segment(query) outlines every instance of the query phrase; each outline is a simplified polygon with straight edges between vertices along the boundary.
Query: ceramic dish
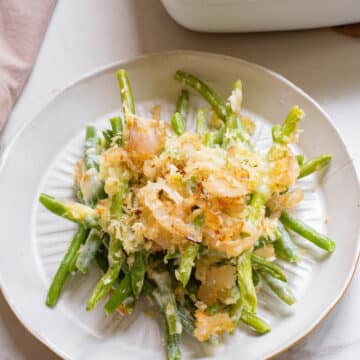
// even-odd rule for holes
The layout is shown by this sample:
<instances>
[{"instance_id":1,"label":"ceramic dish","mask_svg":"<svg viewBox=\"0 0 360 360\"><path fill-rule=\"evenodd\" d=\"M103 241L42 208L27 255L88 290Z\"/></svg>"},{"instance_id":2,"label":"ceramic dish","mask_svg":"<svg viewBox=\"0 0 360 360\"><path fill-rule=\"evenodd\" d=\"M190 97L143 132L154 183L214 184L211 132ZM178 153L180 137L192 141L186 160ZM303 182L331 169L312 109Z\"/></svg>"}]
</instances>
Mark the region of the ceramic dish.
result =
<instances>
[{"instance_id":1,"label":"ceramic dish","mask_svg":"<svg viewBox=\"0 0 360 360\"><path fill-rule=\"evenodd\" d=\"M336 304L348 286L355 268L359 250L360 191L356 173L346 148L328 117L312 99L287 80L268 70L241 60L214 54L186 51L177 51L147 56L110 65L91 74L69 86L52 100L36 118L28 122L4 154L0 177L0 215L3 241L0 256L0 276L2 289L11 307L26 327L37 337L62 357L70 359L117 359L121 353L122 359L165 358L158 323L144 313L148 306L144 301L131 317L106 318L101 308L89 313L85 311L84 304L99 275L94 267L85 281L75 275L68 284L58 306L52 310L44 305L47 288L75 228L72 224L54 216L38 205L37 197L43 191L64 199L71 196L73 166L82 153L84 126L90 122L101 128L105 126L109 117L120 112L120 102L115 73L120 66L128 70L140 115L146 115L153 104L162 104L162 119L170 118L180 85L172 79L175 71L181 68L197 75L226 95L234 79L241 78L245 88L244 110L257 122L257 132L254 137L258 147L268 146L271 124L281 121L294 103L304 109L307 115L301 126L304 131L298 146L308 158L323 152L331 152L334 160L327 172L301 180L301 185L305 192L305 200L298 211L302 219L336 240L337 249L330 257L310 245L302 244L304 250L303 261L297 266L283 264L298 301L292 308L283 307L266 289L261 292L259 313L271 323L272 332L262 337L243 331L225 339L225 344L212 355L218 359L232 359L240 354L245 359L263 359L279 353L309 333ZM185 338L183 358L208 358L208 354L190 339ZM195 109L203 101L193 95L192 105Z\"/></svg>"},{"instance_id":2,"label":"ceramic dish","mask_svg":"<svg viewBox=\"0 0 360 360\"><path fill-rule=\"evenodd\" d=\"M162 0L163 5L174 20L186 28L197 31L206 32L244 32L265 31L286 30L305 29L339 25L344 24L355 23L360 21L360 3L356 0L331 1L321 0L316 1L308 0L299 1L297 0L227 0Z\"/></svg>"}]
</instances>

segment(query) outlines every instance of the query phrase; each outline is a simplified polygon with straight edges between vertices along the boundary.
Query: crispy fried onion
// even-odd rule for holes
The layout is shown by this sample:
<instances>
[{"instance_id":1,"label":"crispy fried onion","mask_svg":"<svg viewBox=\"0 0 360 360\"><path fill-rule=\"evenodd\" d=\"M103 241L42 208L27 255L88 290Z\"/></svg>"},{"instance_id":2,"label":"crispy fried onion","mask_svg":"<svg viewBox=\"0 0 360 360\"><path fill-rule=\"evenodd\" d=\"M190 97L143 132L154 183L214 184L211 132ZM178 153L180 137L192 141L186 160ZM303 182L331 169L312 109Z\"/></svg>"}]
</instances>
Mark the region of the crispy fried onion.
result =
<instances>
[{"instance_id":1,"label":"crispy fried onion","mask_svg":"<svg viewBox=\"0 0 360 360\"><path fill-rule=\"evenodd\" d=\"M212 305L216 303L223 293L227 293L233 286L236 278L236 271L235 266L229 265L218 266L214 266L208 267L202 270L202 265L199 261L197 264L195 276L199 275L199 279L202 283L201 284L198 293L198 299L208 305ZM200 274L198 274L198 265L200 268Z\"/></svg>"},{"instance_id":2,"label":"crispy fried onion","mask_svg":"<svg viewBox=\"0 0 360 360\"><path fill-rule=\"evenodd\" d=\"M144 160L151 158L153 156L158 154L165 144L166 136L165 126L158 120L152 119L143 119L132 115L127 117L127 139L125 148L134 162L142 164Z\"/></svg>"},{"instance_id":3,"label":"crispy fried onion","mask_svg":"<svg viewBox=\"0 0 360 360\"><path fill-rule=\"evenodd\" d=\"M267 203L267 207L271 210L272 214L272 217L279 217L283 209L290 209L294 207L302 201L304 197L304 194L302 189L295 189L295 190L283 194L275 193L270 199Z\"/></svg>"},{"instance_id":4,"label":"crispy fried onion","mask_svg":"<svg viewBox=\"0 0 360 360\"><path fill-rule=\"evenodd\" d=\"M273 191L277 191L281 192L285 190L294 184L299 174L299 166L297 161L294 155L289 147L285 146L274 146L269 153L269 158L271 166L270 173L270 185Z\"/></svg>"},{"instance_id":5,"label":"crispy fried onion","mask_svg":"<svg viewBox=\"0 0 360 360\"><path fill-rule=\"evenodd\" d=\"M111 176L115 173L117 173L117 178L123 178L123 174L126 169L130 169L131 171L135 172L137 169L134 164L129 157L127 152L120 148L116 147L112 147L103 153L101 157L100 164L100 171L99 175L102 180L106 181L107 177Z\"/></svg>"},{"instance_id":6,"label":"crispy fried onion","mask_svg":"<svg viewBox=\"0 0 360 360\"><path fill-rule=\"evenodd\" d=\"M155 158L145 160L143 166L143 172L146 177L151 180L156 180L157 177L166 175L168 173L168 169L167 166L169 162L168 158L164 156L165 157L153 157Z\"/></svg>"},{"instance_id":7,"label":"crispy fried onion","mask_svg":"<svg viewBox=\"0 0 360 360\"><path fill-rule=\"evenodd\" d=\"M182 151L183 152L186 159L192 158L192 157L196 151L199 151L202 147L202 143L201 139L198 134L191 133L185 132L185 133L178 138L177 137L177 142L179 147Z\"/></svg>"},{"instance_id":8,"label":"crispy fried onion","mask_svg":"<svg viewBox=\"0 0 360 360\"><path fill-rule=\"evenodd\" d=\"M203 148L192 153L187 162L185 169L186 174L190 176L206 176L213 173L217 173L223 171L224 167L226 164L226 154L223 149L217 148Z\"/></svg>"},{"instance_id":9,"label":"crispy fried onion","mask_svg":"<svg viewBox=\"0 0 360 360\"><path fill-rule=\"evenodd\" d=\"M183 197L169 186L162 180L155 183L149 182L147 185L140 189L138 195L139 203L143 208L141 219L145 227L144 236L150 240L154 241L164 248L167 249L176 244L180 244L187 240L194 242L201 242L201 233L194 228L196 227L186 223L182 220L184 216L182 209Z\"/></svg>"},{"instance_id":10,"label":"crispy fried onion","mask_svg":"<svg viewBox=\"0 0 360 360\"><path fill-rule=\"evenodd\" d=\"M238 239L242 231L244 223L241 218L235 218L220 210L215 209L211 206L206 206L204 213L204 231L210 233L214 233L219 241L228 241Z\"/></svg>"},{"instance_id":11,"label":"crispy fried onion","mask_svg":"<svg viewBox=\"0 0 360 360\"><path fill-rule=\"evenodd\" d=\"M226 331L230 332L233 328L233 323L228 313L226 312L220 312L213 315L209 315L201 310L197 310L195 313L195 320L196 318L195 325L194 336L201 342L205 341L209 339L211 335L220 335Z\"/></svg>"},{"instance_id":12,"label":"crispy fried onion","mask_svg":"<svg viewBox=\"0 0 360 360\"><path fill-rule=\"evenodd\" d=\"M203 191L207 200L208 221L211 221L211 217L215 221L216 225L221 227L224 232L228 232L227 227L236 229L241 225L241 221L239 222L238 217L241 216L246 204L246 196L248 192L248 172L240 166L240 167L235 168L229 165L220 171L209 176L202 182ZM233 220L231 224L226 224L226 218ZM213 217L217 217L217 220Z\"/></svg>"},{"instance_id":13,"label":"crispy fried onion","mask_svg":"<svg viewBox=\"0 0 360 360\"><path fill-rule=\"evenodd\" d=\"M230 227L224 228L218 228L218 230L207 227L204 230L204 241L209 247L224 253L229 257L234 257L238 256L245 251L251 248L255 243L259 236L258 230L251 224L247 222L241 222L241 230L239 230L240 226L239 224L238 227L237 232L241 232L242 237L235 237L236 232L233 229L232 236L227 236L226 230L230 230ZM206 224L206 217L205 222Z\"/></svg>"},{"instance_id":14,"label":"crispy fried onion","mask_svg":"<svg viewBox=\"0 0 360 360\"><path fill-rule=\"evenodd\" d=\"M247 186L247 182L243 182L239 181L234 177L227 174L217 174L215 175L210 175L207 180L204 181L202 185L205 191L212 196L220 198L238 198L246 195L248 190Z\"/></svg>"}]
</instances>

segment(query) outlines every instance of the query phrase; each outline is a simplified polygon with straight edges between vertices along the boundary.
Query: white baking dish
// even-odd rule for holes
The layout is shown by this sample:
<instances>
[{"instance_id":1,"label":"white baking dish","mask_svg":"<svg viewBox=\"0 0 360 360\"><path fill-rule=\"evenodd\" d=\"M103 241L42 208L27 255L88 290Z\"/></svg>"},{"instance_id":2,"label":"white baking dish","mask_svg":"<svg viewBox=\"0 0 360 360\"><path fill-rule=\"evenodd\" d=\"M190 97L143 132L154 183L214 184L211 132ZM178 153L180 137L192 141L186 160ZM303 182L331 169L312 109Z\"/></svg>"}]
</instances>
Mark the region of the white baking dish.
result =
<instances>
[{"instance_id":1,"label":"white baking dish","mask_svg":"<svg viewBox=\"0 0 360 360\"><path fill-rule=\"evenodd\" d=\"M183 26L192 30L207 32L246 32L303 29L321 27L360 22L360 0L161 0L164 6L174 20Z\"/></svg>"}]
</instances>

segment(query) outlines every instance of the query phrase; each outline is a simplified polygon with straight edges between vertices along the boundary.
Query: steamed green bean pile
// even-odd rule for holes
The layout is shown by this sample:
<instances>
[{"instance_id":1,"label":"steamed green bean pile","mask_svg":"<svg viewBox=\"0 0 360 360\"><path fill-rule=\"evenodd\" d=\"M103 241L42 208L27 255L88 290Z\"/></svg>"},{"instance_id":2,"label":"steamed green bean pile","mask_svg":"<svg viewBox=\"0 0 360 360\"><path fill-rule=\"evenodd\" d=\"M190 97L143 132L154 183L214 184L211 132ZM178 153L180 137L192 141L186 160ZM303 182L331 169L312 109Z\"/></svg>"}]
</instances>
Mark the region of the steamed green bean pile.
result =
<instances>
[{"instance_id":1,"label":"steamed green bean pile","mask_svg":"<svg viewBox=\"0 0 360 360\"><path fill-rule=\"evenodd\" d=\"M76 164L74 191L75 201L64 201L42 193L39 200L51 212L78 224L78 228L54 277L47 295L46 304L51 308L58 302L63 286L68 277L77 272L85 277L90 267L96 264L102 273L88 298L86 309L90 311L101 305L108 316L117 312L124 316L133 312L140 298L145 295L159 311L163 324L167 358L173 360L181 358L180 337L184 332L201 342L217 344L225 332L233 333L241 322L261 335L270 332L270 326L257 312L259 285L266 286L283 304L292 305L296 300L278 259L292 263L299 263L304 252L293 238L295 233L330 254L335 248L334 241L292 215L292 210L303 200L304 194L296 181L330 165L331 155L323 154L306 161L303 154L295 154L292 145L299 141L299 124L305 113L297 106L292 107L282 123L272 127L272 145L265 151L259 150L251 143L256 124L242 112L243 87L241 81L235 81L229 97L225 99L197 77L182 71L176 72L175 79L184 86L174 106L174 112L170 119L162 122L160 106L153 107L150 118L143 118L137 115L129 78L126 70L119 70L117 74L123 115L109 119L109 127L100 134L94 126L86 126L83 158ZM208 105L197 110L195 132L187 130L190 95L189 90L193 90L206 100Z\"/></svg>"}]
</instances>

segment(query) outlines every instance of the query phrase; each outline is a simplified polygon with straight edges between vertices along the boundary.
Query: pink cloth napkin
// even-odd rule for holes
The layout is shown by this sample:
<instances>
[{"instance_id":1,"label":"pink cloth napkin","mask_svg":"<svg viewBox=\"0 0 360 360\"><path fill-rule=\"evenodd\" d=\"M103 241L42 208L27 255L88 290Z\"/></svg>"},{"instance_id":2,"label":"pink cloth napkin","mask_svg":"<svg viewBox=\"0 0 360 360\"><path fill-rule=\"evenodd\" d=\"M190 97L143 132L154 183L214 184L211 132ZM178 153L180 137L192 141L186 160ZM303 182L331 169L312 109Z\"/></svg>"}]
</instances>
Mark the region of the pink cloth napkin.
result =
<instances>
[{"instance_id":1,"label":"pink cloth napkin","mask_svg":"<svg viewBox=\"0 0 360 360\"><path fill-rule=\"evenodd\" d=\"M0 131L3 128L9 114L29 75L37 55L48 25L50 19L57 0L0 0Z\"/></svg>"}]
</instances>

